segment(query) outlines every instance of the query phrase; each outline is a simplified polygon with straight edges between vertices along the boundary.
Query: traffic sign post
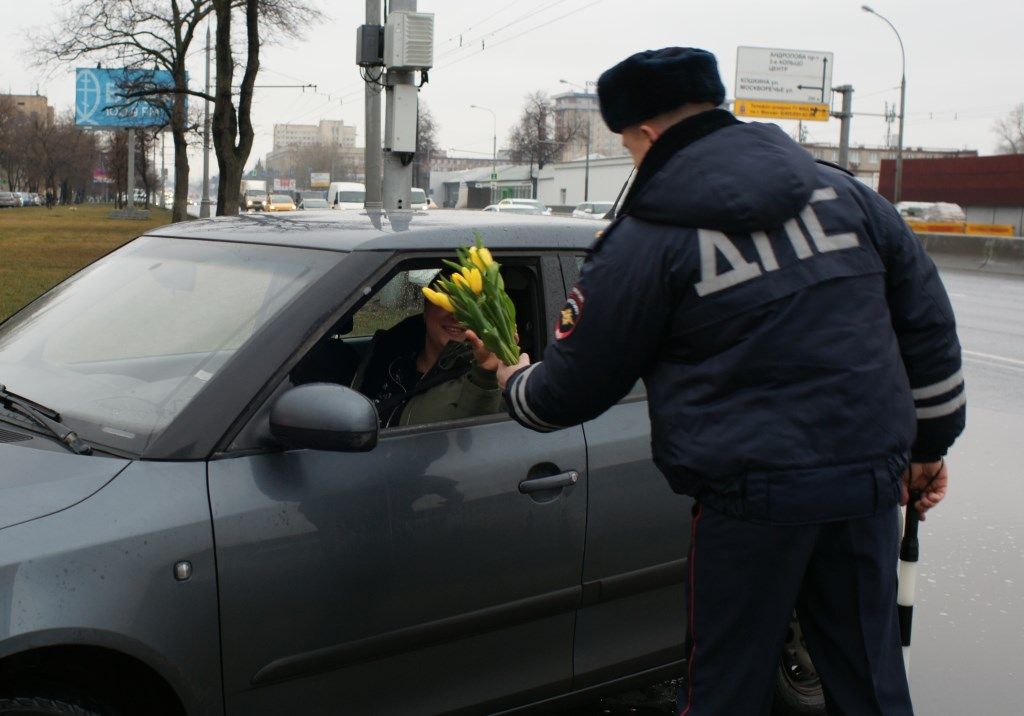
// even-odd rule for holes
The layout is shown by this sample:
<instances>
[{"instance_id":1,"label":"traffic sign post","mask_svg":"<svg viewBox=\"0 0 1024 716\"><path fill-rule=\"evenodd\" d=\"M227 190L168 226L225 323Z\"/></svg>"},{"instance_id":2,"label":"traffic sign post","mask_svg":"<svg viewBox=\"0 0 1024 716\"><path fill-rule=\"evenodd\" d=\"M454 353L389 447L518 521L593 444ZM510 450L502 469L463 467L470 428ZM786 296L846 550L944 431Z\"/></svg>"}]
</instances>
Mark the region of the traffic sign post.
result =
<instances>
[{"instance_id":1,"label":"traffic sign post","mask_svg":"<svg viewBox=\"0 0 1024 716\"><path fill-rule=\"evenodd\" d=\"M739 115L775 119L790 119L816 121L828 121L832 87L833 52L751 47L738 47L737 52L737 66L734 92L735 100L735 113Z\"/></svg>"}]
</instances>

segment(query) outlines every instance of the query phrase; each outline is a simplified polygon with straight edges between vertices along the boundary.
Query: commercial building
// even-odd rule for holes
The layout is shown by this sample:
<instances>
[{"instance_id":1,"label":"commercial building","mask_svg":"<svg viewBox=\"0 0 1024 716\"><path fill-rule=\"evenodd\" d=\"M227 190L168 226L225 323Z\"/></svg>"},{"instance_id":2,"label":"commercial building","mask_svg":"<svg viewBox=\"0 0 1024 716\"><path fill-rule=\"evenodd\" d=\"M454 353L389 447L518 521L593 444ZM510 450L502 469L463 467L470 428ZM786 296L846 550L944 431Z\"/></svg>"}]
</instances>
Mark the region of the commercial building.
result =
<instances>
[{"instance_id":1,"label":"commercial building","mask_svg":"<svg viewBox=\"0 0 1024 716\"><path fill-rule=\"evenodd\" d=\"M849 147L848 155L849 170L865 183L874 189L878 190L882 162L886 160L894 160L896 156L896 147L877 145L857 145ZM904 161L912 159L931 159L965 157L977 157L977 150L940 149L904 147L903 152ZM837 163L839 159L839 149L838 144L805 142L801 145L817 159Z\"/></svg>"},{"instance_id":2,"label":"commercial building","mask_svg":"<svg viewBox=\"0 0 1024 716\"><path fill-rule=\"evenodd\" d=\"M561 137L572 133L572 139L563 146L559 156L559 161L568 161L586 156L588 126L590 135L590 154L608 157L622 156L627 154L621 142L621 137L611 132L600 115L598 100L596 93L569 92L553 96L556 135Z\"/></svg>"},{"instance_id":3,"label":"commercial building","mask_svg":"<svg viewBox=\"0 0 1024 716\"><path fill-rule=\"evenodd\" d=\"M51 125L54 121L55 112L53 107L48 105L48 101L46 96L37 95L24 95L2 94L0 98L10 101L17 111L38 121L42 121Z\"/></svg>"},{"instance_id":4,"label":"commercial building","mask_svg":"<svg viewBox=\"0 0 1024 716\"><path fill-rule=\"evenodd\" d=\"M1007 155L962 157L904 160L901 198L906 201L945 202L956 203L965 210L967 223L1006 224L1014 226L1015 235L1024 235L1024 154ZM894 194L895 161L883 161L879 192L891 200Z\"/></svg>"},{"instance_id":5,"label":"commercial building","mask_svg":"<svg viewBox=\"0 0 1024 716\"><path fill-rule=\"evenodd\" d=\"M319 125L293 124L275 124L273 128L273 148L276 150L291 146L330 146L352 148L356 147L356 127L352 125L346 125L343 120L320 120Z\"/></svg>"}]
</instances>

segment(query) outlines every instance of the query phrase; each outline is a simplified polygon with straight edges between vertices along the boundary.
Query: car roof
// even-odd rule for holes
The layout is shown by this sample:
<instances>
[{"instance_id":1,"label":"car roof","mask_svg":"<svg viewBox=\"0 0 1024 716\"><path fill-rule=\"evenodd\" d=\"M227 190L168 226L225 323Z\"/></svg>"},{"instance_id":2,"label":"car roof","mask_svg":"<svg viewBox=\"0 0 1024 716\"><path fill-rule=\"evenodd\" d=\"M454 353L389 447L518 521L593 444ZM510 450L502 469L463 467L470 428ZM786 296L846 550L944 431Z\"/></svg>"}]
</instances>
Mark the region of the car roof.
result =
<instances>
[{"instance_id":1,"label":"car roof","mask_svg":"<svg viewBox=\"0 0 1024 716\"><path fill-rule=\"evenodd\" d=\"M344 210L327 213L253 214L186 221L154 228L144 235L153 236L290 246L340 251L370 250L375 251L453 249L474 243L477 233L490 249L515 249L588 248L596 238L594 229L574 219L509 213L449 210L399 213L389 218L382 214L353 210Z\"/></svg>"}]
</instances>

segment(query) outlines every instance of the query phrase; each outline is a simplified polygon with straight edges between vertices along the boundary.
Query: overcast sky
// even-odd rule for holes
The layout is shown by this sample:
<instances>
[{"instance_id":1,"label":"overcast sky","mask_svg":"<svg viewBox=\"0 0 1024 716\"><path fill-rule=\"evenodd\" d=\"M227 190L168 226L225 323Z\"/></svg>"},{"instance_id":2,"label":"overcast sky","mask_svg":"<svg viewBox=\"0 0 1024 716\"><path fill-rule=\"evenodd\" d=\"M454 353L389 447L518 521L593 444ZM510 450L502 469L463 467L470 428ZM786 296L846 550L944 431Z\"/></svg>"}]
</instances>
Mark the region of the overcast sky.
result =
<instances>
[{"instance_id":1,"label":"overcast sky","mask_svg":"<svg viewBox=\"0 0 1024 716\"><path fill-rule=\"evenodd\" d=\"M435 66L419 96L437 120L440 147L464 155L491 155L492 115L469 107L473 103L496 111L498 146L502 147L528 93L540 89L554 95L567 89L560 78L582 85L625 56L641 50L672 45L699 46L716 53L728 96L733 94L737 46L756 46L834 52L833 85L852 84L854 113L879 114L899 100L900 52L895 34L882 20L861 10L860 0L721 0L698 2L683 0L419 0L418 11L435 13ZM905 146L968 148L992 154L997 141L991 125L1024 99L1024 3L1019 0L878 0L873 6L899 29L906 51L907 95ZM356 27L365 20L363 0L319 1L326 21L309 29L305 39L263 48L259 84L316 84L317 90L259 89L252 112L257 134L250 165L271 149L274 123L315 123L320 119L341 119L356 126L359 145L364 138L363 89L354 60ZM44 75L29 66L26 34L57 19L63 0L0 0L0 89L18 94L44 93L59 111L74 106L74 76L71 68ZM880 117L856 116L852 125L852 144L880 144L886 140L886 123ZM839 120L806 123L811 141L838 142ZM197 45L190 61L192 83L203 82L201 46ZM779 122L791 134L796 122Z\"/></svg>"}]
</instances>

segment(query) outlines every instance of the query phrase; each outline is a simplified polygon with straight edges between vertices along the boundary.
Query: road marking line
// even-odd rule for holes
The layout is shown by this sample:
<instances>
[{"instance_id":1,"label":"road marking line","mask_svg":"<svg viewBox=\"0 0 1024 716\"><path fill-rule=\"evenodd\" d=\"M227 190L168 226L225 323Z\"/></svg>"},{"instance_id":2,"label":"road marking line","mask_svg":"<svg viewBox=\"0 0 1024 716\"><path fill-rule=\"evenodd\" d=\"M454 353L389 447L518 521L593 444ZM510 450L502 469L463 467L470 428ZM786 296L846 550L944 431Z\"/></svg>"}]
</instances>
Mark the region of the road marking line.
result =
<instances>
[{"instance_id":1,"label":"road marking line","mask_svg":"<svg viewBox=\"0 0 1024 716\"><path fill-rule=\"evenodd\" d=\"M1002 356L973 351L963 350L962 353L968 357L979 358L983 358L992 360L1001 361L1024 367L1024 360L1020 360Z\"/></svg>"}]
</instances>

